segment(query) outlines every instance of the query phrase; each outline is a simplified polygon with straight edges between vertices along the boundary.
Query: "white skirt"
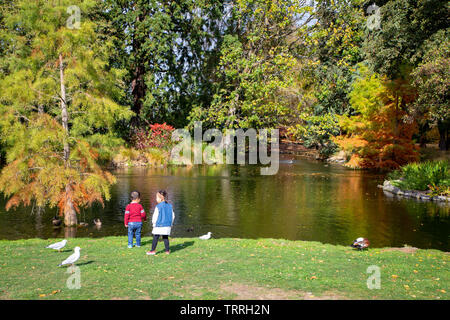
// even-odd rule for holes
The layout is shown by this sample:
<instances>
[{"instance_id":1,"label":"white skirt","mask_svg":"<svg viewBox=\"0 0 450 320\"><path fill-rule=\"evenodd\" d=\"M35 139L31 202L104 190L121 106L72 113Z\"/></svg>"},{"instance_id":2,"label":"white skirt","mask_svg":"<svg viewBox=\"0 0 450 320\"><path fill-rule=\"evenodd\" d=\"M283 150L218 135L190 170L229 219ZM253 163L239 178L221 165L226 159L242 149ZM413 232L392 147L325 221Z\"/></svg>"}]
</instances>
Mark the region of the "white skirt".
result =
<instances>
[{"instance_id":1,"label":"white skirt","mask_svg":"<svg viewBox=\"0 0 450 320\"><path fill-rule=\"evenodd\" d=\"M171 227L153 227L152 234L157 235L170 235L171 231Z\"/></svg>"}]
</instances>

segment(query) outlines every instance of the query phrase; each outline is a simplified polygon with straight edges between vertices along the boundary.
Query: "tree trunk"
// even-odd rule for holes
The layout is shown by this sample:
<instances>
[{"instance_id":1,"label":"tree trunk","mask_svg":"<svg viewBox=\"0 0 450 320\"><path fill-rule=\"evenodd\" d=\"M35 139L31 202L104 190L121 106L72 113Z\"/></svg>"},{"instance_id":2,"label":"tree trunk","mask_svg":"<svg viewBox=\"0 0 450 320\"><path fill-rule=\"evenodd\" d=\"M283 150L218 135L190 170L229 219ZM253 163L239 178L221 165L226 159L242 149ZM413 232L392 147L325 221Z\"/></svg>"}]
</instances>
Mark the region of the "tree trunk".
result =
<instances>
[{"instance_id":1,"label":"tree trunk","mask_svg":"<svg viewBox=\"0 0 450 320\"><path fill-rule=\"evenodd\" d=\"M77 224L77 217L76 212L71 198L71 194L70 185L66 186L66 201L64 209L64 224L67 226L76 226Z\"/></svg>"},{"instance_id":2,"label":"tree trunk","mask_svg":"<svg viewBox=\"0 0 450 320\"><path fill-rule=\"evenodd\" d=\"M64 160L67 167L67 162L70 154L70 150L67 138L69 130L68 125L68 114L66 102L66 95L64 82L63 61L62 55L60 53L59 57L60 67L60 77L61 95L60 99L61 103L62 127L63 126L65 133L66 138L64 140Z\"/></svg>"},{"instance_id":3,"label":"tree trunk","mask_svg":"<svg viewBox=\"0 0 450 320\"><path fill-rule=\"evenodd\" d=\"M448 123L444 122L438 122L438 129L440 137L439 144L439 149L442 150L449 150L450 140L449 127Z\"/></svg>"},{"instance_id":4,"label":"tree trunk","mask_svg":"<svg viewBox=\"0 0 450 320\"><path fill-rule=\"evenodd\" d=\"M135 69L133 73L133 79L131 84L132 88L133 104L131 109L135 114L131 121L132 125L138 125L140 121L139 122L139 118L142 108L143 104L143 100L145 96L146 87L144 79L145 71L142 66L138 65Z\"/></svg>"},{"instance_id":5,"label":"tree trunk","mask_svg":"<svg viewBox=\"0 0 450 320\"><path fill-rule=\"evenodd\" d=\"M146 69L144 65L145 61L141 58L142 54L142 43L146 40L141 38L144 36L137 30L140 25L142 21L144 21L148 13L144 6L142 7L138 4L134 4L134 11L139 12L136 17L133 37L132 44L132 51L134 55L134 62L131 85L131 89L133 98L133 104L131 109L135 114L131 120L132 126L138 126L140 123L140 114L142 109L143 103L143 99L145 98L146 86L144 77L146 72Z\"/></svg>"},{"instance_id":6,"label":"tree trunk","mask_svg":"<svg viewBox=\"0 0 450 320\"><path fill-rule=\"evenodd\" d=\"M422 124L419 124L419 138L420 148L426 148L426 143L428 142L426 137L426 133L429 129L429 125L428 122L426 122Z\"/></svg>"},{"instance_id":7,"label":"tree trunk","mask_svg":"<svg viewBox=\"0 0 450 320\"><path fill-rule=\"evenodd\" d=\"M68 114L66 102L66 95L64 82L63 61L62 54L59 55L60 69L60 75L61 95L60 99L61 103L62 127L63 126L65 132L64 147L64 159L66 168L69 164L70 147L67 138L69 133L68 120ZM77 225L77 217L76 212L73 205L72 198L71 187L69 183L65 188L65 192L66 202L64 208L64 222L66 226L70 226Z\"/></svg>"}]
</instances>

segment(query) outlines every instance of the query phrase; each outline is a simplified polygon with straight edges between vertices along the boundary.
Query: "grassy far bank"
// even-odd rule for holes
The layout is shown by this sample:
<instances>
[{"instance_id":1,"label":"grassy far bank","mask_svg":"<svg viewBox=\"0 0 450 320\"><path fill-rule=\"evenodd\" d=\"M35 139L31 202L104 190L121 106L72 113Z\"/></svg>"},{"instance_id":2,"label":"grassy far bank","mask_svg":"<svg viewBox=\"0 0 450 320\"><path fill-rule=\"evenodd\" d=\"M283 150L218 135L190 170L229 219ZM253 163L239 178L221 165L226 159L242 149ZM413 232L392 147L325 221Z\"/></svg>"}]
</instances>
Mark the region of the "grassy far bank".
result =
<instances>
[{"instance_id":1,"label":"grassy far bank","mask_svg":"<svg viewBox=\"0 0 450 320\"><path fill-rule=\"evenodd\" d=\"M411 253L374 248L367 251L356 251L351 248L313 242L266 239L251 240L245 239L213 239L205 242L195 238L176 238L171 240L172 253L165 256L161 242L156 256L144 255L150 244L150 238L143 238L143 247L130 249L126 248L126 237L107 237L98 239L71 238L62 253L44 248L54 240L35 239L11 241L0 240L0 299L442 299L449 299L450 269L450 254L436 250L418 250ZM65 267L56 266L71 254L75 245L82 248L80 260L76 264L81 270L81 289L67 289L66 282L70 275ZM368 290L366 269L372 265L379 265L381 274L381 289Z\"/></svg>"}]
</instances>

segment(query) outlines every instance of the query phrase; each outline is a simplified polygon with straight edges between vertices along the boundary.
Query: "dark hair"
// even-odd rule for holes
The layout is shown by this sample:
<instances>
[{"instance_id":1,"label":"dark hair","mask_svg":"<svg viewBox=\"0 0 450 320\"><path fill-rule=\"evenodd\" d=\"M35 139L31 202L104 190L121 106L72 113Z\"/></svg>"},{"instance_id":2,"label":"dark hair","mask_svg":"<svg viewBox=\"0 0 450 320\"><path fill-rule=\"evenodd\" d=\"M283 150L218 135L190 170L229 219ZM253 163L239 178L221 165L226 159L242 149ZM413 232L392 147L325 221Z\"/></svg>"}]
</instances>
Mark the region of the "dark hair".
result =
<instances>
[{"instance_id":1,"label":"dark hair","mask_svg":"<svg viewBox=\"0 0 450 320\"><path fill-rule=\"evenodd\" d=\"M168 196L166 191L164 190L159 190L158 193L164 197L164 201L167 202Z\"/></svg>"},{"instance_id":2,"label":"dark hair","mask_svg":"<svg viewBox=\"0 0 450 320\"><path fill-rule=\"evenodd\" d=\"M135 191L131 192L131 199L134 200L138 199L140 198L140 194L139 191Z\"/></svg>"}]
</instances>

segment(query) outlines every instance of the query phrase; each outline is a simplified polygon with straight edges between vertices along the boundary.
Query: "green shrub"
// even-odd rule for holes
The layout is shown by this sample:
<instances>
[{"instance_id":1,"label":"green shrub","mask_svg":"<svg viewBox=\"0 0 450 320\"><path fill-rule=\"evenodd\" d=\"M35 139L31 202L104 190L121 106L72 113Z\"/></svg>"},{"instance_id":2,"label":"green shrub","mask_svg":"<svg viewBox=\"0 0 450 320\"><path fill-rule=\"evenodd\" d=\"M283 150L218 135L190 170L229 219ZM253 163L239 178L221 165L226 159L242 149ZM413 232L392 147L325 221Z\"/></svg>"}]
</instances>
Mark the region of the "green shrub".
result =
<instances>
[{"instance_id":1,"label":"green shrub","mask_svg":"<svg viewBox=\"0 0 450 320\"><path fill-rule=\"evenodd\" d=\"M391 172L388 176L388 180L398 180L393 182L394 185L402 189L413 190L422 190L422 191L431 189L436 190L441 190L441 193L446 193L450 187L450 167L448 161L443 160L441 161L428 161L421 163L413 163L406 165L395 171Z\"/></svg>"},{"instance_id":2,"label":"green shrub","mask_svg":"<svg viewBox=\"0 0 450 320\"><path fill-rule=\"evenodd\" d=\"M336 116L331 114L319 115L312 115L304 113L298 118L303 122L288 129L288 133L292 135L296 139L302 140L305 147L310 148L314 147L318 149L321 155L329 156L337 150L337 145L330 139L340 133L340 128Z\"/></svg>"}]
</instances>

